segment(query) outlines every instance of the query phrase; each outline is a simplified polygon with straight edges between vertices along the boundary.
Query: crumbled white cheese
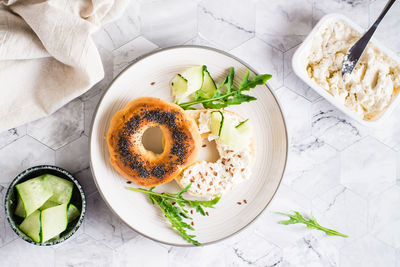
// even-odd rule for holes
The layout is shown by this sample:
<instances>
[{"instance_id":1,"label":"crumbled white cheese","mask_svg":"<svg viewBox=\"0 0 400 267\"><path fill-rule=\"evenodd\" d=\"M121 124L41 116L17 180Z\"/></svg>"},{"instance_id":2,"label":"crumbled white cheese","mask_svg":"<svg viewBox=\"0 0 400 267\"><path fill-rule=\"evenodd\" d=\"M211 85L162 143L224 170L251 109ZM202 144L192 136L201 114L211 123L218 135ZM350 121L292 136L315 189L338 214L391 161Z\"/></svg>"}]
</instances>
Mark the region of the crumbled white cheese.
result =
<instances>
[{"instance_id":1,"label":"crumbled white cheese","mask_svg":"<svg viewBox=\"0 0 400 267\"><path fill-rule=\"evenodd\" d=\"M197 122L201 134L207 133L209 141L215 139L216 147L220 157L216 162L212 162L200 161L187 168L183 173L180 183L184 186L186 186L192 183L189 192L205 196L213 196L220 195L227 191L231 190L234 186L250 178L251 174L251 169L252 157L250 145L240 149L233 148L221 143L218 137L211 134L210 131L211 111L202 112ZM230 114L224 113L225 119L230 119L237 123L241 122L239 117Z\"/></svg>"},{"instance_id":2,"label":"crumbled white cheese","mask_svg":"<svg viewBox=\"0 0 400 267\"><path fill-rule=\"evenodd\" d=\"M309 77L335 97L348 108L365 120L370 120L382 112L390 103L393 97L400 88L400 65L374 46L369 44L353 72L342 77L341 70L343 59L349 48L360 38L359 34L342 20L321 27L312 42L308 57L308 61L307 70Z\"/></svg>"}]
</instances>

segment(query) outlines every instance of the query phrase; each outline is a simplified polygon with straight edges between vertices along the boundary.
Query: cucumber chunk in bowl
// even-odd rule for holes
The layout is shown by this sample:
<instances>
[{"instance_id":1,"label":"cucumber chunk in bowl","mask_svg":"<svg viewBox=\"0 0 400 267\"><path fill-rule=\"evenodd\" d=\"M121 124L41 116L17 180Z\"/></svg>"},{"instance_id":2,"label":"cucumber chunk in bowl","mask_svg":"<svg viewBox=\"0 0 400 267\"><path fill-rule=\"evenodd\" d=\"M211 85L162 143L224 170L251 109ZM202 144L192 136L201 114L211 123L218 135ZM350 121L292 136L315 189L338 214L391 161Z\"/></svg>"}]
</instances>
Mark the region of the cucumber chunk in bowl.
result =
<instances>
[{"instance_id":1,"label":"cucumber chunk in bowl","mask_svg":"<svg viewBox=\"0 0 400 267\"><path fill-rule=\"evenodd\" d=\"M7 191L5 201L5 206L6 216L11 227L18 236L27 242L36 245L45 246L54 245L63 242L75 233L82 223L86 207L86 202L84 193L80 184L70 173L63 169L55 166L47 165L44 165L30 168L20 173L12 182ZM25 204L20 196L19 192L17 188L22 184L30 184L32 179L40 180L40 186L35 183L36 187L50 187L51 194L44 203L29 215L25 215ZM54 208L61 209L64 205L64 216L52 216L48 213ZM33 198L33 202L37 203L36 197L41 199L42 195L30 194ZM40 220L39 232L37 229L37 218L40 213ZM60 219L62 217L63 221L51 220L52 217ZM22 188L28 192L35 189L29 188ZM26 206L33 206L30 202ZM36 224L36 227L31 226Z\"/></svg>"},{"instance_id":2,"label":"cucumber chunk in bowl","mask_svg":"<svg viewBox=\"0 0 400 267\"><path fill-rule=\"evenodd\" d=\"M67 210L68 204L62 204L57 206L46 209L41 212L41 219L42 239L42 243L47 241L58 235L64 231L67 227L68 221Z\"/></svg>"},{"instance_id":3,"label":"cucumber chunk in bowl","mask_svg":"<svg viewBox=\"0 0 400 267\"><path fill-rule=\"evenodd\" d=\"M53 194L53 191L47 183L44 183L44 177L40 176L29 180L15 186L21 199L23 204L26 216L28 216L43 205Z\"/></svg>"}]
</instances>

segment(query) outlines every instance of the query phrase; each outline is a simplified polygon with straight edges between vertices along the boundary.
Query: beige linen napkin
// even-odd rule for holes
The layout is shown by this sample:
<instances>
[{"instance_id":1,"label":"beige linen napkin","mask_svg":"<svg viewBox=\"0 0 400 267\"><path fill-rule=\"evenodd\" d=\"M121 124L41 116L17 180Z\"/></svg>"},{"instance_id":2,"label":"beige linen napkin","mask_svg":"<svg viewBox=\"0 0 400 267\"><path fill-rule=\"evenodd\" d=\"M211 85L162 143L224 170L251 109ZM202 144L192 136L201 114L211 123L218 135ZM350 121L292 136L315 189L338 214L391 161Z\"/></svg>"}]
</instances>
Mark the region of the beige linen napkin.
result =
<instances>
[{"instance_id":1,"label":"beige linen napkin","mask_svg":"<svg viewBox=\"0 0 400 267\"><path fill-rule=\"evenodd\" d=\"M16 0L0 1L0 131L8 129L45 116L52 113L76 97L83 93L96 83L103 78L104 74L101 60L96 47L90 35L102 24L116 18L123 12L128 0Z\"/></svg>"}]
</instances>

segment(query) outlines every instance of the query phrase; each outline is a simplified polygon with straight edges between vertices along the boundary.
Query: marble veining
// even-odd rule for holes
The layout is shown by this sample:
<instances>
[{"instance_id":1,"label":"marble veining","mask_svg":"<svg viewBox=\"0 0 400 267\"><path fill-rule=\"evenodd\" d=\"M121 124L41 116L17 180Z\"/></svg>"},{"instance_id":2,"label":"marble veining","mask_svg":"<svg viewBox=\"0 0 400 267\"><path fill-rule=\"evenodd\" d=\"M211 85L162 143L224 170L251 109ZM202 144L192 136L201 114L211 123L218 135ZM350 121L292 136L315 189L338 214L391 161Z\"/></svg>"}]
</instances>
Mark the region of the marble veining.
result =
<instances>
[{"instance_id":1,"label":"marble veining","mask_svg":"<svg viewBox=\"0 0 400 267\"><path fill-rule=\"evenodd\" d=\"M322 98L295 75L290 64L293 54L318 20L325 14L335 12L342 13L365 28L372 24L387 0L288 0L284 1L262 0L241 1L237 0L132 0L122 18L106 25L93 35L104 66L105 78L80 97L72 101L49 117L0 133L0 199L3 200L6 189L13 178L24 169L38 164L56 164L72 172L82 185L87 197L87 213L83 225L75 235L64 243L53 247L38 248L17 238L6 221L3 208L0 212L0 266L169 266L173 267L234 266L269 266L280 267L303 266L386 266L400 266L400 131L400 107L378 128L367 128L352 120ZM93 114L101 97L115 76L140 56L159 48L183 44L190 44L214 47L232 53L260 72L273 74L269 84L279 100L286 119L289 135L289 156L286 172L277 194L264 212L249 226L239 233L219 243L197 248L174 247L152 241L131 230L110 211L102 199L93 181L88 158L88 140ZM377 30L376 37L400 55L400 41L398 37L400 17L400 1L396 2ZM328 236L319 231L307 229L302 225L282 225L277 222L287 218L275 212L288 212L298 210L306 216L313 214L322 225L346 234L349 238Z\"/></svg>"}]
</instances>

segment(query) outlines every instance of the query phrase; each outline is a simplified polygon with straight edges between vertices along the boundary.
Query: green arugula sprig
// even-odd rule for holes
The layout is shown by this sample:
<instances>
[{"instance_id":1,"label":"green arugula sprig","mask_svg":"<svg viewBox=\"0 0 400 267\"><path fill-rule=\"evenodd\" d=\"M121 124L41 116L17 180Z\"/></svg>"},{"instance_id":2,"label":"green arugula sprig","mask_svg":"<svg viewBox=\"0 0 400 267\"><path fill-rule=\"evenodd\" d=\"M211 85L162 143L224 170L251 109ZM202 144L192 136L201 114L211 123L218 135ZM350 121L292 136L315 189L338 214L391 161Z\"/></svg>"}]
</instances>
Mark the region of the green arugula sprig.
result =
<instances>
[{"instance_id":1,"label":"green arugula sprig","mask_svg":"<svg viewBox=\"0 0 400 267\"><path fill-rule=\"evenodd\" d=\"M214 93L206 92L200 89L195 92L195 99L192 101L181 103L178 105L184 109L194 109L193 106L197 104L202 104L204 108L211 109L219 109L224 108L231 105L238 105L242 103L256 100L257 98L243 93L244 91L248 91L258 85L262 85L266 83L266 81L270 79L273 75L267 74L258 75L250 79L249 80L250 71L247 72L240 85L238 89L233 87L234 75L234 68L232 67L228 75L218 88L217 87Z\"/></svg>"},{"instance_id":2,"label":"green arugula sprig","mask_svg":"<svg viewBox=\"0 0 400 267\"><path fill-rule=\"evenodd\" d=\"M153 191L154 187L153 187L148 190L141 188L126 187L130 190L147 194L152 204L156 204L170 222L173 228L175 228L182 237L190 243L199 246L203 245L201 243L193 239L197 236L191 235L186 232L187 229L194 230L192 226L184 221L184 219L192 220L192 218L188 215L189 211L185 209L187 205L191 207L204 216L207 215L203 208L213 208L219 201L220 197L214 198L208 201L188 200L181 196L190 189L191 183L178 193L174 194L168 193L158 193ZM179 205L174 205L175 202Z\"/></svg>"},{"instance_id":3,"label":"green arugula sprig","mask_svg":"<svg viewBox=\"0 0 400 267\"><path fill-rule=\"evenodd\" d=\"M310 215L308 220L303 217L299 212L295 211L294 210L294 214L288 214L280 212L275 212L278 214L285 215L289 217L290 218L289 220L281 221L278 223L285 225L296 224L298 223L305 224L307 228L312 229L316 229L325 232L327 235L332 236L337 236L348 237L347 235L343 234L331 229L326 228L322 226L317 222L315 217L312 215Z\"/></svg>"}]
</instances>

